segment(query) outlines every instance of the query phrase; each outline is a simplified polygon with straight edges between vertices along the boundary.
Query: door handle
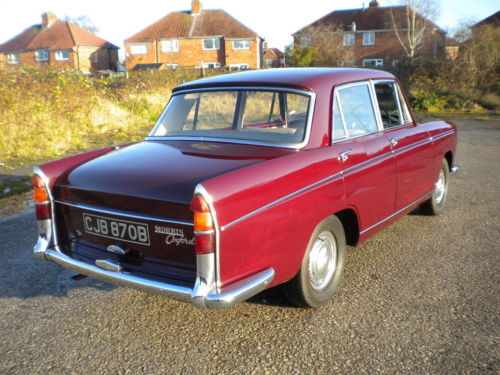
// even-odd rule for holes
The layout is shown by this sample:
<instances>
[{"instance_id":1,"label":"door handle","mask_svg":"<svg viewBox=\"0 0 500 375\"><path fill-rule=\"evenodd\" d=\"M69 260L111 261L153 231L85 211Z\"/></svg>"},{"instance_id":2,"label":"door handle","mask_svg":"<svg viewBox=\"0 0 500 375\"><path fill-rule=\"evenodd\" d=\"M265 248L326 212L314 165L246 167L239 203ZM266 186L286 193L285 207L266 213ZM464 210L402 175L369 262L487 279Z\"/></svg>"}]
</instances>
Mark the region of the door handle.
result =
<instances>
[{"instance_id":1,"label":"door handle","mask_svg":"<svg viewBox=\"0 0 500 375\"><path fill-rule=\"evenodd\" d=\"M395 137L391 139L390 140L390 144L391 142L392 146L397 146L400 139L400 137Z\"/></svg>"},{"instance_id":2,"label":"door handle","mask_svg":"<svg viewBox=\"0 0 500 375\"><path fill-rule=\"evenodd\" d=\"M354 151L351 149L348 150L344 151L340 153L338 159L343 162L347 161L348 159L348 155Z\"/></svg>"}]
</instances>

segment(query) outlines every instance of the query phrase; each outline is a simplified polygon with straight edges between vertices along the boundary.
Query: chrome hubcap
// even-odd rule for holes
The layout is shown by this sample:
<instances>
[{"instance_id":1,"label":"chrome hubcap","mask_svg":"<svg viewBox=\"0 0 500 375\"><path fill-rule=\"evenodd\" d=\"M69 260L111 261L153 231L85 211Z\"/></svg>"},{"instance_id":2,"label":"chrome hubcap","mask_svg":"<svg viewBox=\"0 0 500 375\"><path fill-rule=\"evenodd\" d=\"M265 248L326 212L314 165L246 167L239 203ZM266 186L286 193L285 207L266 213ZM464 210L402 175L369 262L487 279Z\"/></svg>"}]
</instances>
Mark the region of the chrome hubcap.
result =
<instances>
[{"instance_id":1,"label":"chrome hubcap","mask_svg":"<svg viewBox=\"0 0 500 375\"><path fill-rule=\"evenodd\" d=\"M337 256L337 249L335 240L331 232L326 231L319 234L314 243L309 255L309 278L311 286L316 290L322 290L328 286L336 270Z\"/></svg>"},{"instance_id":2,"label":"chrome hubcap","mask_svg":"<svg viewBox=\"0 0 500 375\"><path fill-rule=\"evenodd\" d=\"M441 170L439 177L436 183L435 184L435 203L440 204L443 200L445 193L446 188L445 183L445 176L443 171Z\"/></svg>"}]
</instances>

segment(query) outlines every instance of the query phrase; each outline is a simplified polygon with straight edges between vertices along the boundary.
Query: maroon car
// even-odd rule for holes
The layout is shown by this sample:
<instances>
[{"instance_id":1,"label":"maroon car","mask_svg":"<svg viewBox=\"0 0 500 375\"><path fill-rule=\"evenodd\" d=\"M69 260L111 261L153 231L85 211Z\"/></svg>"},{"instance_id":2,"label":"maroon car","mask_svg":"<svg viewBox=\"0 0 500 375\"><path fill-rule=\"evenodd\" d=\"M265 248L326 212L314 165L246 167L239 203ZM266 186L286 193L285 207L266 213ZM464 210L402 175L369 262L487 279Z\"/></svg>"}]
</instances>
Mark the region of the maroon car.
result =
<instances>
[{"instance_id":1,"label":"maroon car","mask_svg":"<svg viewBox=\"0 0 500 375\"><path fill-rule=\"evenodd\" d=\"M455 125L439 121L417 125L397 80L387 72L364 69L326 69L319 68L251 71L199 80L176 87L168 104L153 130L144 142L96 151L45 164L35 169L33 182L39 235L34 251L39 260L48 260L87 276L192 303L201 308L225 308L245 300L267 288L281 284L290 300L297 305L316 307L330 299L339 285L344 265L346 245L356 246L401 216L419 207L429 214L439 214L445 206L449 173L453 171L457 137Z\"/></svg>"}]
</instances>

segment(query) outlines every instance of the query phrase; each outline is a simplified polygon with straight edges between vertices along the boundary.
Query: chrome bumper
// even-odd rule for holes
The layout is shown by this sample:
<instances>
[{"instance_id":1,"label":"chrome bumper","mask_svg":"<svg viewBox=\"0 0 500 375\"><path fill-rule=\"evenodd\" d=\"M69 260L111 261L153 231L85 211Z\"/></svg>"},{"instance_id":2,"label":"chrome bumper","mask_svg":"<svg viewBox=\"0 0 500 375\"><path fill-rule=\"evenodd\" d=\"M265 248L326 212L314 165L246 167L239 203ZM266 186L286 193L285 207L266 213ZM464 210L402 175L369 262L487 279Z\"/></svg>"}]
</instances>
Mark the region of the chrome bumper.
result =
<instances>
[{"instance_id":1,"label":"chrome bumper","mask_svg":"<svg viewBox=\"0 0 500 375\"><path fill-rule=\"evenodd\" d=\"M208 308L215 309L228 308L257 294L266 288L272 280L275 273L273 269L269 268L220 289L220 291L214 290L207 291L205 295L200 295L199 291L189 288L155 281L137 277L123 272L110 271L78 261L62 253L56 249L45 247L47 241L40 237L35 249L35 257L40 260L53 261L63 267L93 278L121 286L129 287L146 292L159 295L186 302L189 302L200 308Z\"/></svg>"}]
</instances>

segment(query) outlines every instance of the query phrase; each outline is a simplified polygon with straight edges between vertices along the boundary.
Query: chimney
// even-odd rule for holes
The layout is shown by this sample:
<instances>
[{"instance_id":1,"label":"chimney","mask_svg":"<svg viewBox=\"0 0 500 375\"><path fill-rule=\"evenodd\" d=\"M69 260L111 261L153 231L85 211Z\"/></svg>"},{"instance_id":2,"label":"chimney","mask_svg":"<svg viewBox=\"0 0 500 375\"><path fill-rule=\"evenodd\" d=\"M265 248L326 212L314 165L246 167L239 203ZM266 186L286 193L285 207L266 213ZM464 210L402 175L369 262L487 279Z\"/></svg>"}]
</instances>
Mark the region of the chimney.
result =
<instances>
[{"instance_id":1,"label":"chimney","mask_svg":"<svg viewBox=\"0 0 500 375\"><path fill-rule=\"evenodd\" d=\"M48 28L54 24L57 20L57 19L56 15L50 12L46 12L42 14L42 27L44 28Z\"/></svg>"},{"instance_id":2,"label":"chimney","mask_svg":"<svg viewBox=\"0 0 500 375\"><path fill-rule=\"evenodd\" d=\"M377 0L373 0L369 3L369 7L379 7L380 5L378 1Z\"/></svg>"},{"instance_id":3,"label":"chimney","mask_svg":"<svg viewBox=\"0 0 500 375\"><path fill-rule=\"evenodd\" d=\"M199 15L201 12L202 8L202 4L200 0L192 0L192 5L191 14L194 15Z\"/></svg>"}]
</instances>

